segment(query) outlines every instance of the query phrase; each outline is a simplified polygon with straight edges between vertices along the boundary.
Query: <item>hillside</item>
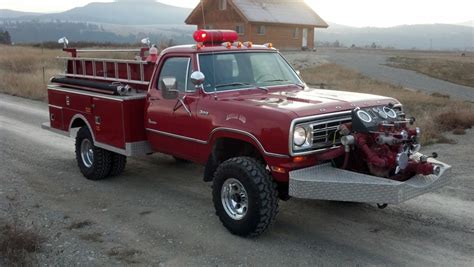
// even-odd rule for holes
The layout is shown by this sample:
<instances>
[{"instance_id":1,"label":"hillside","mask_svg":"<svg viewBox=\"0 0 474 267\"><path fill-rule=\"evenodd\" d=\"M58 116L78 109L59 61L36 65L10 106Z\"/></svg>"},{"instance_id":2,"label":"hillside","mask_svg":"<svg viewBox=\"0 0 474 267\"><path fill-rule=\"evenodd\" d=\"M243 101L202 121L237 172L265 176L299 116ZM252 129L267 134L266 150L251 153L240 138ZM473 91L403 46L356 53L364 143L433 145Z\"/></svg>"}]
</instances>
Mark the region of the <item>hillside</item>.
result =
<instances>
[{"instance_id":1,"label":"hillside","mask_svg":"<svg viewBox=\"0 0 474 267\"><path fill-rule=\"evenodd\" d=\"M5 12L0 12L0 19L5 18L11 19L26 20L34 19L40 21L44 21L49 22L53 20L88 22L102 23L124 25L145 25L168 24L184 24L184 21L191 11L190 9L172 6L157 2L151 1L137 0L139 1L122 1L107 3L90 3L85 6L74 8L70 10L58 13L44 14L18 12L9 10Z\"/></svg>"},{"instance_id":2,"label":"hillside","mask_svg":"<svg viewBox=\"0 0 474 267\"><path fill-rule=\"evenodd\" d=\"M40 13L26 12L18 11L7 9L0 9L0 19L12 19L21 17L32 16L37 16L42 14Z\"/></svg>"},{"instance_id":3,"label":"hillside","mask_svg":"<svg viewBox=\"0 0 474 267\"><path fill-rule=\"evenodd\" d=\"M330 27L325 30L317 30L316 36L317 42L333 42L337 41L346 46L357 45L355 46L363 47L374 43L378 46L385 47L393 47L403 49L427 49L444 50L461 49L474 50L474 28L460 25L440 24L410 25L405 25L387 28L380 28L370 27L358 28L341 25L330 22Z\"/></svg>"}]
</instances>

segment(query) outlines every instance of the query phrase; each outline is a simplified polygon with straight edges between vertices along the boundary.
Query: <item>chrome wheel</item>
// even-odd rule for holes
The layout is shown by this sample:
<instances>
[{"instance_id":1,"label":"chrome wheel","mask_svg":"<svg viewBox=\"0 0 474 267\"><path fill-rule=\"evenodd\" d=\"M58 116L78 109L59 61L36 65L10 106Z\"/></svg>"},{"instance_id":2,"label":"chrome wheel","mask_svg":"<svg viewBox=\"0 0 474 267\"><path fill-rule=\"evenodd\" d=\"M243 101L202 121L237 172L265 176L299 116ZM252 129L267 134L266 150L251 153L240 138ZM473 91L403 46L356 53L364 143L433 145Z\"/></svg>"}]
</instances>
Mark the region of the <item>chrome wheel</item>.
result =
<instances>
[{"instance_id":1,"label":"chrome wheel","mask_svg":"<svg viewBox=\"0 0 474 267\"><path fill-rule=\"evenodd\" d=\"M228 216L235 220L240 220L244 218L248 210L248 195L244 187L241 182L233 178L228 178L223 184L221 190L221 198L222 204Z\"/></svg>"},{"instance_id":2,"label":"chrome wheel","mask_svg":"<svg viewBox=\"0 0 474 267\"><path fill-rule=\"evenodd\" d=\"M80 151L83 164L88 168L92 167L94 159L93 145L89 139L83 139L81 145L81 149Z\"/></svg>"}]
</instances>

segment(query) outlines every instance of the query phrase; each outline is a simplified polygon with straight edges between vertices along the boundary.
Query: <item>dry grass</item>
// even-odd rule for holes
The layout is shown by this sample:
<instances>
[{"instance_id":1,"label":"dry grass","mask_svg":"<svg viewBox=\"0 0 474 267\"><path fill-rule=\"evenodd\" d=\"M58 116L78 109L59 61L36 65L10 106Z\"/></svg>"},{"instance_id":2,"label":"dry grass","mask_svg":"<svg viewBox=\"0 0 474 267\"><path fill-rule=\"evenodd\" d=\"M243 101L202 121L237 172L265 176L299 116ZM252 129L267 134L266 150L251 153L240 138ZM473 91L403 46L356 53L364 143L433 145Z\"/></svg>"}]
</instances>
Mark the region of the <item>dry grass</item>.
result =
<instances>
[{"instance_id":1,"label":"dry grass","mask_svg":"<svg viewBox=\"0 0 474 267\"><path fill-rule=\"evenodd\" d=\"M347 69L335 64L327 64L302 71L302 75L307 84L318 85L324 84L326 88L333 88L336 90L343 90L381 95L392 97L397 99L404 104L405 111L408 116L414 116L417 120L416 125L422 129L422 143L426 144L438 142L450 142L442 134L443 132L456 130L459 135L461 129L471 128L474 124L474 105L471 103L453 100L444 95L429 95L419 92L409 90L383 82L369 78L357 72Z\"/></svg>"},{"instance_id":2,"label":"dry grass","mask_svg":"<svg viewBox=\"0 0 474 267\"><path fill-rule=\"evenodd\" d=\"M439 79L445 80L454 83L474 87L474 58L470 57L459 57L464 60L448 59L429 57L414 57L397 56L388 58L388 65L393 67L406 69L415 71ZM472 59L470 60L465 60L466 59Z\"/></svg>"},{"instance_id":3,"label":"dry grass","mask_svg":"<svg viewBox=\"0 0 474 267\"><path fill-rule=\"evenodd\" d=\"M36 232L30 229L26 229L15 222L11 224L7 224L1 229L0 236L0 254L7 265L12 266L23 266L28 265L32 263L31 254L39 251L41 245L42 239Z\"/></svg>"},{"instance_id":4,"label":"dry grass","mask_svg":"<svg viewBox=\"0 0 474 267\"><path fill-rule=\"evenodd\" d=\"M0 92L40 100L45 100L47 94L46 85L50 77L59 72L61 68L61 64L55 57L61 55L61 50L52 50L26 47L0 46Z\"/></svg>"}]
</instances>

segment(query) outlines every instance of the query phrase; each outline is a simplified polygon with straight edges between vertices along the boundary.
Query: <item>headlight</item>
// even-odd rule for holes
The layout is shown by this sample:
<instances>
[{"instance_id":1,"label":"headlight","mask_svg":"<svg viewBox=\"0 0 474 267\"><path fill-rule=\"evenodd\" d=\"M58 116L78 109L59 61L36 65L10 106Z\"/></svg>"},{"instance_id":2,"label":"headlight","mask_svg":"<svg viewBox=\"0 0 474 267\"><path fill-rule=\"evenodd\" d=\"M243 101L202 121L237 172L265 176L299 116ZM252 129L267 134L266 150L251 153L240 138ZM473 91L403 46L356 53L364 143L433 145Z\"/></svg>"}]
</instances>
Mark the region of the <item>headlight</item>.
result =
<instances>
[{"instance_id":1,"label":"headlight","mask_svg":"<svg viewBox=\"0 0 474 267\"><path fill-rule=\"evenodd\" d=\"M294 131L293 141L296 146L300 147L306 143L307 138L307 134L306 129L300 126L297 126Z\"/></svg>"}]
</instances>

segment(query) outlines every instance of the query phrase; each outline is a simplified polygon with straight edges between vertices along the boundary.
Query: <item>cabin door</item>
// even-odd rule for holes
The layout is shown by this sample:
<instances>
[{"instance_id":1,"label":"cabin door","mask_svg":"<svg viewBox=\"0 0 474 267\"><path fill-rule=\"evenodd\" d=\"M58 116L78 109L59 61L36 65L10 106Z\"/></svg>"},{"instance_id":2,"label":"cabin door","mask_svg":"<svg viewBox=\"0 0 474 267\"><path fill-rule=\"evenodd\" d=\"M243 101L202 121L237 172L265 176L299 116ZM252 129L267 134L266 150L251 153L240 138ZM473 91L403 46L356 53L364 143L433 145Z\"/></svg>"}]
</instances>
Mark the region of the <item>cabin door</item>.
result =
<instances>
[{"instance_id":1,"label":"cabin door","mask_svg":"<svg viewBox=\"0 0 474 267\"><path fill-rule=\"evenodd\" d=\"M302 47L303 49L307 49L308 47L308 30L307 28L303 28L302 35Z\"/></svg>"}]
</instances>

